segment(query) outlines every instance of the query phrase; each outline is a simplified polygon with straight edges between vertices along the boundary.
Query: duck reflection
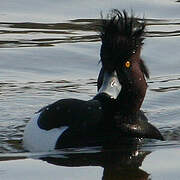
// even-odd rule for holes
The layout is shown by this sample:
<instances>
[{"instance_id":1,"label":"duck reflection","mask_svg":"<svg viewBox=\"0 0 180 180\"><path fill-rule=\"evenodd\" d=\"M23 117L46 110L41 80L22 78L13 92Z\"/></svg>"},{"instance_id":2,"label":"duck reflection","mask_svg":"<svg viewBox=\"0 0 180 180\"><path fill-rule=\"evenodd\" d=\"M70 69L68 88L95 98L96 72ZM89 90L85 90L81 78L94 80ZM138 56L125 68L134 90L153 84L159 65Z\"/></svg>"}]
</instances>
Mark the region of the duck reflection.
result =
<instances>
[{"instance_id":1,"label":"duck reflection","mask_svg":"<svg viewBox=\"0 0 180 180\"><path fill-rule=\"evenodd\" d=\"M79 151L70 152L64 151L66 153L60 153L57 155L50 156L46 157L39 158L51 164L57 165L59 166L74 167L95 166L99 166L103 168L104 168L103 173L102 180L122 180L120 179L127 180L148 180L149 178L149 174L143 170L139 168L142 164L143 161L147 155L151 153L150 151L143 151L141 150L136 146L132 148L127 147L127 145L106 148L103 147L102 149L95 152L96 149L90 149L83 152Z\"/></svg>"}]
</instances>

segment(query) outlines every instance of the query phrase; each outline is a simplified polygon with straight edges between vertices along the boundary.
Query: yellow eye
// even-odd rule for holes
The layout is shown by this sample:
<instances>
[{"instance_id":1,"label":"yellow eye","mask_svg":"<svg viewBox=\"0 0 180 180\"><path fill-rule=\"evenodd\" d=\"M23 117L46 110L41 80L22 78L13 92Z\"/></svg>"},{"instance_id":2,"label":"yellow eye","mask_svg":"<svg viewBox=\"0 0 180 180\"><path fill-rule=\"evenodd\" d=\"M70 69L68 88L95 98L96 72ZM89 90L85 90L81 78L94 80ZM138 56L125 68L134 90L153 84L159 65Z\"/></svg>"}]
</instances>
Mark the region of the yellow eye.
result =
<instances>
[{"instance_id":1,"label":"yellow eye","mask_svg":"<svg viewBox=\"0 0 180 180\"><path fill-rule=\"evenodd\" d=\"M130 61L126 61L125 65L127 69L128 68L129 68L131 64Z\"/></svg>"}]
</instances>

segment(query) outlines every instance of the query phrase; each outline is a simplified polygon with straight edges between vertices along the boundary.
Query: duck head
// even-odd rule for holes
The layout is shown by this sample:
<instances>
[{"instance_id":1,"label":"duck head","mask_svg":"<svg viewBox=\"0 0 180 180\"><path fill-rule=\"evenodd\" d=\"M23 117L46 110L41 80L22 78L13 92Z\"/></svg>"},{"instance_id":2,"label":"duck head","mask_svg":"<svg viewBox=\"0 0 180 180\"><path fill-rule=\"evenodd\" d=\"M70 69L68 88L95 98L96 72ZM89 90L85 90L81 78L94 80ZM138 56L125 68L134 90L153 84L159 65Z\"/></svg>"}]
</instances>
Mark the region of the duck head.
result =
<instances>
[{"instance_id":1,"label":"duck head","mask_svg":"<svg viewBox=\"0 0 180 180\"><path fill-rule=\"evenodd\" d=\"M113 10L109 16L108 14L108 19L102 19L101 32L100 30L102 43L100 55L101 59L102 67L98 79L98 84L97 84L99 92L105 91L111 92L113 98L116 99L117 105L116 104L118 115L117 121L122 131L133 136L160 139L162 140L163 138L158 129L154 127L154 126L147 122L147 119L144 114L140 109L144 99L146 93L147 87L146 78L149 78L149 73L148 69L141 58L141 50L143 45L145 25L144 21L140 22L133 16L129 17L125 11L121 12L117 10ZM107 86L108 82L112 85Z\"/></svg>"},{"instance_id":2,"label":"duck head","mask_svg":"<svg viewBox=\"0 0 180 180\"><path fill-rule=\"evenodd\" d=\"M149 74L148 70L140 56L144 38L143 36L144 34L145 24L144 22L140 23L132 16L128 18L126 11L122 13L117 10L113 10L109 20L102 20L102 24L101 37L102 43L100 57L101 55L102 68L99 75L98 80L98 90L103 88L104 84L105 84L103 80L106 79L107 74L111 75L111 77L115 76L117 86L121 85L121 89L119 88L118 98L123 106L121 107L122 111L136 111L140 108L146 93L147 85L145 78L149 78Z\"/></svg>"}]
</instances>

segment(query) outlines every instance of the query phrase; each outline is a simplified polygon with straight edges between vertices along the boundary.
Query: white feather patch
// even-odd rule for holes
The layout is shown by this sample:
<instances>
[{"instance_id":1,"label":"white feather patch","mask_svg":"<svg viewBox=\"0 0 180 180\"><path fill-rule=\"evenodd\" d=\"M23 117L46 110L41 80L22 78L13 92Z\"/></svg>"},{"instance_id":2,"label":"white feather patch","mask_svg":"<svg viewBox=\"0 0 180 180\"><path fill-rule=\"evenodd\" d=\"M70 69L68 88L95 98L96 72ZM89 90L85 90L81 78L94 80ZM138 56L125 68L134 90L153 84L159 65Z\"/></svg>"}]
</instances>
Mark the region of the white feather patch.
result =
<instances>
[{"instance_id":1,"label":"white feather patch","mask_svg":"<svg viewBox=\"0 0 180 180\"><path fill-rule=\"evenodd\" d=\"M34 152L40 152L44 151L45 152L54 150L55 148L56 143L58 139L62 134L64 131L68 129L68 126L63 126L59 128L55 128L51 130L46 130L40 129L37 123L40 113L35 115L34 119L30 120L27 125L24 131L24 135L23 140L24 148L29 151Z\"/></svg>"}]
</instances>

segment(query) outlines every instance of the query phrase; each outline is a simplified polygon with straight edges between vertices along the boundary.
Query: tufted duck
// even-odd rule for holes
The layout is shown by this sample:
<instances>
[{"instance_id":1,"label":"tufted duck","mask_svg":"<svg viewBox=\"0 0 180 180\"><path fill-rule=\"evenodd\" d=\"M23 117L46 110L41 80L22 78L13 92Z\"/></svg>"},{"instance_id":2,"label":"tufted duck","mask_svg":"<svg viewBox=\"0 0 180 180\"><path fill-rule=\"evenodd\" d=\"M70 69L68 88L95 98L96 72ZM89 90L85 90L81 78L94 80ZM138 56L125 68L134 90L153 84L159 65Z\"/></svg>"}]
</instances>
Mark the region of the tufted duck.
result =
<instances>
[{"instance_id":1,"label":"tufted duck","mask_svg":"<svg viewBox=\"0 0 180 180\"><path fill-rule=\"evenodd\" d=\"M159 131L152 125L148 121L144 114L140 109L142 103L146 92L147 84L144 76L149 77L148 71L140 56L141 48L143 43L145 26L144 22L138 22L137 19L132 16L128 17L125 11L122 13L117 10L113 10L112 14L107 20L101 19L101 38L102 42L101 51L101 57L102 67L98 79L98 92L94 98L87 101L76 99L63 99L58 101L43 108L35 114L34 119L28 122L24 132L24 136L23 140L25 149L32 151L51 151L49 150L71 147L80 147L101 145L105 145L109 143L117 143L121 137L125 137L129 139L129 141L133 139L148 138L163 140L163 138Z\"/></svg>"}]
</instances>

